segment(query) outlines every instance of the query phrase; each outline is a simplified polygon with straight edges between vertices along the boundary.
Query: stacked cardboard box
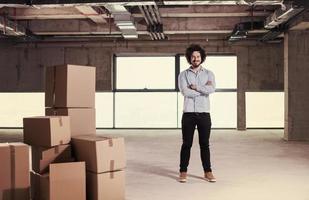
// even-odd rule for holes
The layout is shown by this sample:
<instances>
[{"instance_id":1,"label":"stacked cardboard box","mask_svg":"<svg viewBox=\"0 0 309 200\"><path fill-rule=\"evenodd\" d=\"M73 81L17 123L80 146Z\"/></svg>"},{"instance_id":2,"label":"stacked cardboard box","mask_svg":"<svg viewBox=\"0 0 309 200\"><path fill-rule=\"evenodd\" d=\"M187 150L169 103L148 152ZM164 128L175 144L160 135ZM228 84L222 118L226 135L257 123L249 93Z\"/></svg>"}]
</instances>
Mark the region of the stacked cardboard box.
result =
<instances>
[{"instance_id":1,"label":"stacked cardboard box","mask_svg":"<svg viewBox=\"0 0 309 200\"><path fill-rule=\"evenodd\" d=\"M44 116L42 117L31 117L23 119L24 133L24 142L32 146L32 168L33 172L31 172L31 195L32 199L61 200L72 199L85 200L86 198L85 162L71 162L75 159L72 158L71 147L69 143L71 139L70 118L69 116Z\"/></svg>"},{"instance_id":2,"label":"stacked cardboard box","mask_svg":"<svg viewBox=\"0 0 309 200\"><path fill-rule=\"evenodd\" d=\"M44 113L48 116L57 115L64 116L62 115L70 116L71 124L71 130L72 136L96 134L95 115L95 67L74 65L63 65L57 66L47 67L46 72L45 97L45 105L46 109Z\"/></svg>"},{"instance_id":3,"label":"stacked cardboard box","mask_svg":"<svg viewBox=\"0 0 309 200\"><path fill-rule=\"evenodd\" d=\"M125 176L124 169L126 165L124 142L124 138L116 138L88 135L90 136L76 136L72 138L72 144L75 154L77 160L86 162L86 168L87 172L86 176L87 190L87 200L125 200Z\"/></svg>"},{"instance_id":4,"label":"stacked cardboard box","mask_svg":"<svg viewBox=\"0 0 309 200\"><path fill-rule=\"evenodd\" d=\"M0 164L1 162L0 171L0 200L30 200L30 188L29 167L30 169L29 162L29 146L25 144L21 143L0 143Z\"/></svg>"}]
</instances>

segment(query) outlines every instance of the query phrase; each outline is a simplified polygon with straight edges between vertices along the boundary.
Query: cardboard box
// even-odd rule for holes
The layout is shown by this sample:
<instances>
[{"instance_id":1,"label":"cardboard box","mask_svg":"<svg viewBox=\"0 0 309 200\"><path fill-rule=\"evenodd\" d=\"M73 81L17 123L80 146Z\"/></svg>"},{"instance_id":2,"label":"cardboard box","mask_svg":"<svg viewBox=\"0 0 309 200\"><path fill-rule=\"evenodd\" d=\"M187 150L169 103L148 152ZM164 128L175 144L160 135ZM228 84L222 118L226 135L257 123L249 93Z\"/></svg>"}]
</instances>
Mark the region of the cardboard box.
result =
<instances>
[{"instance_id":1,"label":"cardboard box","mask_svg":"<svg viewBox=\"0 0 309 200\"><path fill-rule=\"evenodd\" d=\"M87 200L125 200L125 172L123 171L115 171L113 172L109 172L97 174L95 173L87 172L86 176L87 190Z\"/></svg>"},{"instance_id":2,"label":"cardboard box","mask_svg":"<svg viewBox=\"0 0 309 200\"><path fill-rule=\"evenodd\" d=\"M70 163L62 163L50 164L50 172L42 175L31 172L31 195L32 199L37 200L86 200L86 191L85 162L72 162Z\"/></svg>"},{"instance_id":3,"label":"cardboard box","mask_svg":"<svg viewBox=\"0 0 309 200\"><path fill-rule=\"evenodd\" d=\"M45 116L41 117L31 117L23 119L24 133L24 142L31 145L38 146L46 147L50 147L62 144L68 144L70 141L71 135L70 122L70 118L67 116Z\"/></svg>"},{"instance_id":4,"label":"cardboard box","mask_svg":"<svg viewBox=\"0 0 309 200\"><path fill-rule=\"evenodd\" d=\"M124 138L117 137L119 138L114 137L114 138L109 137L97 136L90 135L88 136L76 136L72 138L72 145L75 157L77 160L86 162L86 167L87 171L90 171L96 173L100 173L119 170L125 168L126 164L125 153Z\"/></svg>"},{"instance_id":5,"label":"cardboard box","mask_svg":"<svg viewBox=\"0 0 309 200\"><path fill-rule=\"evenodd\" d=\"M46 108L44 113L48 116L57 115L65 116L69 116L70 118L71 136L86 135L95 135L96 131L96 121L95 117L96 117L95 109L93 108Z\"/></svg>"},{"instance_id":6,"label":"cardboard box","mask_svg":"<svg viewBox=\"0 0 309 200\"><path fill-rule=\"evenodd\" d=\"M0 200L30 200L30 179L29 174L30 170L29 155L29 146L25 144L21 143L0 143L0 164L1 162L0 171Z\"/></svg>"},{"instance_id":7,"label":"cardboard box","mask_svg":"<svg viewBox=\"0 0 309 200\"><path fill-rule=\"evenodd\" d=\"M32 170L37 173L41 174L46 173L49 171L49 164L55 163L68 162L72 162L73 160L72 156L71 147L68 143L64 145L60 145L53 147L49 148L32 146L31 148L32 152Z\"/></svg>"},{"instance_id":8,"label":"cardboard box","mask_svg":"<svg viewBox=\"0 0 309 200\"><path fill-rule=\"evenodd\" d=\"M69 65L54 66L46 68L45 96L45 107L95 107L95 86L96 76L95 67L87 66L71 65L67 64Z\"/></svg>"}]
</instances>

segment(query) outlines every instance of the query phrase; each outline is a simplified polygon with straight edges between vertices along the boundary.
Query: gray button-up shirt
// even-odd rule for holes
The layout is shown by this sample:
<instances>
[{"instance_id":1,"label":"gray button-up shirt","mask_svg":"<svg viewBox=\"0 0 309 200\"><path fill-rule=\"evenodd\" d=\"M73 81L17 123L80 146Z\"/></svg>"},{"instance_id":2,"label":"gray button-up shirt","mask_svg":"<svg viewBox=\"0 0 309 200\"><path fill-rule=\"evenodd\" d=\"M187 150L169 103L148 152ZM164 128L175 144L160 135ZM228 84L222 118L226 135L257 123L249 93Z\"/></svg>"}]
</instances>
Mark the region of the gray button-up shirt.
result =
<instances>
[{"instance_id":1,"label":"gray button-up shirt","mask_svg":"<svg viewBox=\"0 0 309 200\"><path fill-rule=\"evenodd\" d=\"M206 69L201 66L200 70L196 73L190 68L187 69L183 71L179 74L178 81L180 91L183 95L184 97L184 101L183 112L209 112L210 110L209 94L214 93L216 84L215 81L215 77L213 73L209 70ZM192 84L196 85L197 89L195 90L190 89L189 86ZM207 81L211 81L213 85L206 85Z\"/></svg>"}]
</instances>

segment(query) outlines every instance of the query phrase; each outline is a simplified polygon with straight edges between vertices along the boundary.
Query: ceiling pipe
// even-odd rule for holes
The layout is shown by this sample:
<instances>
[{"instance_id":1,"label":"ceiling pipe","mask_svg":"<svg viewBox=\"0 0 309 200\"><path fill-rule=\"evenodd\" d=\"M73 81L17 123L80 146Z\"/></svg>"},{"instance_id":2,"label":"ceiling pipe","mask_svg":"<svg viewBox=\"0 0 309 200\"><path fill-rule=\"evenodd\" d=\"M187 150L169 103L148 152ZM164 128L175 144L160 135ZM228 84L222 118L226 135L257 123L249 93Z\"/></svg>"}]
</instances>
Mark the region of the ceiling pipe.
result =
<instances>
[{"instance_id":1,"label":"ceiling pipe","mask_svg":"<svg viewBox=\"0 0 309 200\"><path fill-rule=\"evenodd\" d=\"M152 16L151 11L152 7L150 6L144 6L146 12L146 16L147 16L151 24L150 31L154 33L156 37L157 40L160 40L161 38L161 37L156 30L156 27L155 27L157 23L156 21L158 21Z\"/></svg>"},{"instance_id":2,"label":"ceiling pipe","mask_svg":"<svg viewBox=\"0 0 309 200\"><path fill-rule=\"evenodd\" d=\"M143 7L142 6L138 6L140 11L141 11L142 14L147 24L147 26L150 26L151 25L147 17L146 18L146 14ZM149 33L151 37L152 40L156 40L155 39L154 33L153 33L149 31Z\"/></svg>"}]
</instances>

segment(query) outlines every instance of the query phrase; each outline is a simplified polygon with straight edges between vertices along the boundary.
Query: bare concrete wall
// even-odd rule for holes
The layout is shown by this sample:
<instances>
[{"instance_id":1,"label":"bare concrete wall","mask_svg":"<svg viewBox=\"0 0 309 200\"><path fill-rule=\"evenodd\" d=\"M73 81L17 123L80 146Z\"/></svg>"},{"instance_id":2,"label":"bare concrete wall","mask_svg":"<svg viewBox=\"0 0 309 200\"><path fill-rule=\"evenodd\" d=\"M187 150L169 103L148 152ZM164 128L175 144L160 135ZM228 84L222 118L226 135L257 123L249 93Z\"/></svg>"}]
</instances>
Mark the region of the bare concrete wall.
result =
<instances>
[{"instance_id":1,"label":"bare concrete wall","mask_svg":"<svg viewBox=\"0 0 309 200\"><path fill-rule=\"evenodd\" d=\"M114 53L121 53L144 54L151 55L161 53L166 53L170 54L183 53L189 43L185 42L147 42L113 43L109 42L103 43L78 43L39 44L18 45L7 47L0 47L1 52L0 57L0 92L33 91L44 91L44 77L45 67L54 65L65 64L65 63L96 66L97 74L97 91L112 91L112 57ZM283 90L283 49L282 44L250 44L232 45L222 42L205 42L200 44L204 46L207 52L216 53L234 53L238 58L238 87L239 91L254 91L277 90Z\"/></svg>"},{"instance_id":2,"label":"bare concrete wall","mask_svg":"<svg viewBox=\"0 0 309 200\"><path fill-rule=\"evenodd\" d=\"M85 42L72 42L45 44L24 44L0 48L1 53L0 56L0 92L37 91L44 91L44 79L45 67L54 65L65 64L91 65L96 67L96 85L97 91L112 91L113 73L113 54L149 55L168 54L172 55L184 53L185 49L191 42L177 41L169 41L157 42L145 41L143 42L99 42L95 43ZM237 88L237 128L240 130L246 130L245 91L283 91L283 44L265 44L248 42L232 44L232 45L225 42L216 42L194 41L204 47L208 53L231 53L237 55Z\"/></svg>"}]
</instances>

